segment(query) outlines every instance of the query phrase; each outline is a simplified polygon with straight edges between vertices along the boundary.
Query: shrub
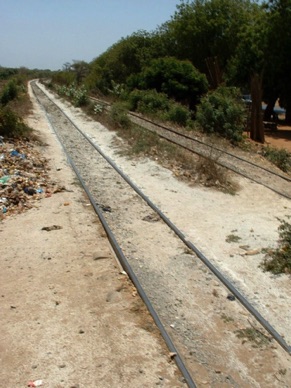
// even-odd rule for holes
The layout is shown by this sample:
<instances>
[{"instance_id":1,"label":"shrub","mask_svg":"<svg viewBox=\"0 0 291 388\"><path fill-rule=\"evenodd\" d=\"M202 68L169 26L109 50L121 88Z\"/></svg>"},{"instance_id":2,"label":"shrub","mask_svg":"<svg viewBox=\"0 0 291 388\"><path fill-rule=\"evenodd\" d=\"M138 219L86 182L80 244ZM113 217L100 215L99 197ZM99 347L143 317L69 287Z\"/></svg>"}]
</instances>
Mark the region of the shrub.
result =
<instances>
[{"instance_id":1,"label":"shrub","mask_svg":"<svg viewBox=\"0 0 291 388\"><path fill-rule=\"evenodd\" d=\"M6 136L15 137L20 136L26 134L30 131L30 128L25 125L20 117L19 117L12 111L9 108L5 107L4 108L0 108L0 135L2 136Z\"/></svg>"},{"instance_id":2,"label":"shrub","mask_svg":"<svg viewBox=\"0 0 291 388\"><path fill-rule=\"evenodd\" d=\"M10 80L4 87L0 96L0 101L3 106L7 104L10 100L11 101L17 97L18 91L16 83L14 80Z\"/></svg>"},{"instance_id":3,"label":"shrub","mask_svg":"<svg viewBox=\"0 0 291 388\"><path fill-rule=\"evenodd\" d=\"M288 172L291 168L291 153L284 149L278 149L267 146L263 148L263 152L262 153L264 157L274 164L284 172Z\"/></svg>"},{"instance_id":4,"label":"shrub","mask_svg":"<svg viewBox=\"0 0 291 388\"><path fill-rule=\"evenodd\" d=\"M243 134L245 119L245 108L241 102L239 93L237 89L222 86L204 96L197 108L196 120L199 126L207 133L214 133L226 138L235 143L240 142L243 138Z\"/></svg>"},{"instance_id":5,"label":"shrub","mask_svg":"<svg viewBox=\"0 0 291 388\"><path fill-rule=\"evenodd\" d=\"M113 123L114 124L122 128L129 128L131 123L129 118L127 115L127 110L123 103L116 103L111 106L110 113L109 115L111 120Z\"/></svg>"},{"instance_id":6,"label":"shrub","mask_svg":"<svg viewBox=\"0 0 291 388\"><path fill-rule=\"evenodd\" d=\"M169 101L166 94L162 93L159 93L155 90L149 90L145 91L137 90L133 90L129 95L128 99L130 106L130 110L137 111L144 113L153 114L159 111L163 110L167 110L169 106Z\"/></svg>"},{"instance_id":7,"label":"shrub","mask_svg":"<svg viewBox=\"0 0 291 388\"><path fill-rule=\"evenodd\" d=\"M72 84L68 86L63 85L57 87L57 91L60 95L68 98L73 102L74 106L78 107L85 106L88 102L88 95L87 90L83 86L79 88L78 88L73 84Z\"/></svg>"},{"instance_id":8,"label":"shrub","mask_svg":"<svg viewBox=\"0 0 291 388\"><path fill-rule=\"evenodd\" d=\"M168 97L186 105L192 109L193 109L200 99L200 97L208 90L208 84L206 76L197 70L190 61L184 61L171 57L164 57L151 60L147 66L143 68L141 72L129 78L126 85L131 89L136 88L145 90L154 89L160 93L165 93Z\"/></svg>"},{"instance_id":9,"label":"shrub","mask_svg":"<svg viewBox=\"0 0 291 388\"><path fill-rule=\"evenodd\" d=\"M279 238L279 247L274 250L269 250L267 255L261 266L265 271L269 271L275 274L286 273L291 273L291 224L290 224L283 220L280 220L281 224L278 228L280 240Z\"/></svg>"},{"instance_id":10,"label":"shrub","mask_svg":"<svg viewBox=\"0 0 291 388\"><path fill-rule=\"evenodd\" d=\"M171 104L169 111L167 115L168 120L182 126L186 126L187 124L191 119L191 114L189 110L189 109L186 108L179 104Z\"/></svg>"}]
</instances>

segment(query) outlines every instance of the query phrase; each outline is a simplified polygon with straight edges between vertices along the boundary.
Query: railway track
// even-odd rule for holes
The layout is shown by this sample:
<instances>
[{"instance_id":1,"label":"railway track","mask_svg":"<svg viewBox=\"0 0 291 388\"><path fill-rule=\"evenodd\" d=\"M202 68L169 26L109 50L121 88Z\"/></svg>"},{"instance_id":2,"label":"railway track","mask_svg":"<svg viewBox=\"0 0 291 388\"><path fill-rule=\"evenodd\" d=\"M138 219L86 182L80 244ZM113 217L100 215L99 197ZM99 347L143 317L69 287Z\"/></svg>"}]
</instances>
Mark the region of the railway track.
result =
<instances>
[{"instance_id":1,"label":"railway track","mask_svg":"<svg viewBox=\"0 0 291 388\"><path fill-rule=\"evenodd\" d=\"M139 114L133 112L129 112L129 116L132 121L140 126L158 134L162 138L190 152L200 156L212 159L219 165L226 168L271 190L284 197L291 199L291 179L290 175L280 172L273 166L266 167L267 160L258 160L255 162L249 159L247 155L243 156L230 152L201 140L191 135L184 133L179 130L160 124L146 118ZM91 99L108 107L111 105L101 99L92 98Z\"/></svg>"},{"instance_id":2,"label":"railway track","mask_svg":"<svg viewBox=\"0 0 291 388\"><path fill-rule=\"evenodd\" d=\"M194 295L200 293L190 309L197 309L200 302L210 305L211 296L207 296L198 284L192 284L189 290L193 292L186 301L179 300L175 291L181 291L185 284L177 279L178 272L173 275L173 265L182 267L177 271L189 281L197 278L194 272L200 271L199 278L206 277L210 289L218 287L220 293L228 297L222 303L224 309L229 309L229 300L239 300L250 316L260 324L267 332L270 340L271 336L289 354L291 349L284 339L274 328L252 305L245 297L203 254L170 220L116 165L98 146L93 138L85 133L50 99L33 83L34 93L45 111L51 124L68 155L69 160L85 190L95 210L104 226L110 241L116 254L138 291L155 321L189 387L195 387L195 373L207 373L219 384L220 375L208 365L209 352L205 355L196 333L197 329L195 319L196 312L190 311L176 323L177 317L181 304L190 303ZM177 251L173 257L173 247L154 245L161 233L172 236L174 249ZM143 247L139 234L146 228L152 230L152 235L149 242L150 246L138 250L139 245ZM131 226L134 215L137 208L142 208L141 212L144 216L142 221ZM156 268L149 262L150 257L155 254L166 260L158 264ZM148 282L156 283L154 290L149 288L151 296L147 296ZM114 187L113 192L117 194L110 198L107 190L109 185ZM191 253L181 253L186 246ZM145 227L145 221L150 221L150 228ZM155 213L149 214L149 206ZM141 256L138 261L133 255ZM188 271L187 275L182 275L183 271ZM213 363L220 361L214 357ZM167 312L162 311L167 305ZM169 324L169 319L175 323ZM157 222L162 219L165 223ZM86 154L85 165L83 160ZM211 305L206 312L211 310ZM124 232L126 226L128 231Z\"/></svg>"}]
</instances>

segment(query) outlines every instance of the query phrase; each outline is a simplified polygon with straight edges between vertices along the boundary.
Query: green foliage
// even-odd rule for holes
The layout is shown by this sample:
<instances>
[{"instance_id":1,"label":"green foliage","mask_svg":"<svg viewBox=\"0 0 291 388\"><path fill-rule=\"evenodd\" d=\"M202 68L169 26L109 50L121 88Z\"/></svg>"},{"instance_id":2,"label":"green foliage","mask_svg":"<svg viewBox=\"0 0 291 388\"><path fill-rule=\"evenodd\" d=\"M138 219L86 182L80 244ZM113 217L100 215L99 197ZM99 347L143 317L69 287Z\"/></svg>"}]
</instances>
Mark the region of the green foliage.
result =
<instances>
[{"instance_id":1,"label":"green foliage","mask_svg":"<svg viewBox=\"0 0 291 388\"><path fill-rule=\"evenodd\" d=\"M137 74L141 71L142 67L152 59L162 55L163 51L160 44L159 35L155 33L149 33L145 31L139 31L120 40L112 46L105 52L93 61L90 65L90 71L85 81L92 88L99 88L103 93L107 93L112 86L112 79L116 84L121 84L125 83L127 78L133 74Z\"/></svg>"},{"instance_id":2,"label":"green foliage","mask_svg":"<svg viewBox=\"0 0 291 388\"><path fill-rule=\"evenodd\" d=\"M53 74L51 78L51 81L53 85L55 84L60 85L64 85L68 87L69 85L73 84L75 80L75 76L73 72L67 71L58 71Z\"/></svg>"},{"instance_id":3,"label":"green foliage","mask_svg":"<svg viewBox=\"0 0 291 388\"><path fill-rule=\"evenodd\" d=\"M153 59L146 68L144 68L141 73L133 77L129 78L127 84L130 89L136 88L145 90L150 89L154 89L159 93L165 93L170 98L188 105L189 107L194 108L200 98L208 89L208 83L206 77L202 74L188 61L182 61L169 57Z\"/></svg>"},{"instance_id":4,"label":"green foliage","mask_svg":"<svg viewBox=\"0 0 291 388\"><path fill-rule=\"evenodd\" d=\"M280 220L281 224L278 228L280 240L279 238L279 247L273 250L269 250L267 255L261 266L265 271L269 271L275 274L285 273L290 274L291 272L291 224L290 224L284 220Z\"/></svg>"},{"instance_id":5,"label":"green foliage","mask_svg":"<svg viewBox=\"0 0 291 388\"><path fill-rule=\"evenodd\" d=\"M88 102L88 93L84 86L78 88L73 84L72 83L69 87L65 86L65 85L57 87L57 91L59 95L67 97L69 99L73 102L74 106L78 107L85 106Z\"/></svg>"},{"instance_id":6,"label":"green foliage","mask_svg":"<svg viewBox=\"0 0 291 388\"><path fill-rule=\"evenodd\" d=\"M6 107L1 108L0 106L0 135L3 136L13 137L22 136L27 134L30 132L30 128L25 125L20 117L19 117L10 109Z\"/></svg>"},{"instance_id":7,"label":"green foliage","mask_svg":"<svg viewBox=\"0 0 291 388\"><path fill-rule=\"evenodd\" d=\"M169 101L166 94L162 93L158 93L155 89L153 90L148 90L144 91L135 89L129 94L128 99L130 105L129 109L133 111L138 111L145 114L152 114L158 112L156 111L161 111L168 110L169 106Z\"/></svg>"},{"instance_id":8,"label":"green foliage","mask_svg":"<svg viewBox=\"0 0 291 388\"><path fill-rule=\"evenodd\" d=\"M283 171L288 173L291 169L291 153L284 149L280 149L274 148L267 146L268 147L264 147L262 152L263 156L274 164L278 167Z\"/></svg>"},{"instance_id":9,"label":"green foliage","mask_svg":"<svg viewBox=\"0 0 291 388\"><path fill-rule=\"evenodd\" d=\"M185 107L181 105L176 103L177 104L171 104L168 112L166 116L166 119L181 126L187 126L191 119L191 114L189 110Z\"/></svg>"},{"instance_id":10,"label":"green foliage","mask_svg":"<svg viewBox=\"0 0 291 388\"><path fill-rule=\"evenodd\" d=\"M240 95L238 90L234 88L230 88L222 86L204 96L201 101L200 105L197 106L196 120L200 127L206 132L210 134L216 134L228 139L233 142L236 143L240 142L243 138L243 134L245 119L245 108L240 99Z\"/></svg>"},{"instance_id":11,"label":"green foliage","mask_svg":"<svg viewBox=\"0 0 291 388\"><path fill-rule=\"evenodd\" d=\"M111 106L109 116L113 124L125 129L130 127L131 123L129 118L127 114L128 110L127 109L123 103L116 103Z\"/></svg>"},{"instance_id":12,"label":"green foliage","mask_svg":"<svg viewBox=\"0 0 291 388\"><path fill-rule=\"evenodd\" d=\"M270 338L269 338L260 331L252 327L248 328L235 330L236 337L242 339L243 343L247 342L248 341L252 343L252 347L256 348L268 345L270 342Z\"/></svg>"},{"instance_id":13,"label":"green foliage","mask_svg":"<svg viewBox=\"0 0 291 388\"><path fill-rule=\"evenodd\" d=\"M182 59L189 59L200 71L207 72L205 59L211 57L217 57L224 71L228 61L233 54L239 42L239 38L238 33L247 23L250 16L258 6L248 0L195 0L193 1L181 2L177 7L177 11L170 21L164 27L165 31L172 46L172 52L175 57Z\"/></svg>"},{"instance_id":14,"label":"green foliage","mask_svg":"<svg viewBox=\"0 0 291 388\"><path fill-rule=\"evenodd\" d=\"M158 93L155 89L151 90L139 90L135 89L127 96L127 100L129 104L129 109L132 111L137 111L141 113L149 115L156 118L159 118L166 121L170 121L182 126L186 126L190 123L191 117L191 112L184 106L169 99L165 93Z\"/></svg>"},{"instance_id":15,"label":"green foliage","mask_svg":"<svg viewBox=\"0 0 291 388\"><path fill-rule=\"evenodd\" d=\"M18 89L16 83L14 79L9 80L7 83L4 87L0 95L0 101L1 105L5 106L9 102L13 100L17 97L18 93Z\"/></svg>"}]
</instances>

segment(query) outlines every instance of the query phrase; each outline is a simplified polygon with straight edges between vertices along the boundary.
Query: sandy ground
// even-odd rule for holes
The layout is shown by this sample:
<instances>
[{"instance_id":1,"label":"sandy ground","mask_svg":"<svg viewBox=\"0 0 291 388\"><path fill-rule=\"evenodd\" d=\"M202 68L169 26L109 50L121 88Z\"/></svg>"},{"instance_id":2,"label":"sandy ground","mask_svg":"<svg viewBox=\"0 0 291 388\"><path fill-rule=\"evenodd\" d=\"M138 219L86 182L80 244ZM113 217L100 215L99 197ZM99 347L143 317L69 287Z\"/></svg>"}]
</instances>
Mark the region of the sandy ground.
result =
<instances>
[{"instance_id":1,"label":"sandy ground","mask_svg":"<svg viewBox=\"0 0 291 388\"><path fill-rule=\"evenodd\" d=\"M0 386L4 388L26 387L31 380L43 379L43 386L50 388L67 387L151 387L155 386L176 387L185 386L176 367L136 293L121 270L112 252L103 229L68 164L59 144L47 124L41 111L36 109L28 121L42 139L45 146L39 148L40 152L50 159L51 178L68 189L36 202L33 208L21 214L5 218L0 224L1 249L0 274ZM61 227L47 232L41 228L54 226Z\"/></svg>"}]
</instances>

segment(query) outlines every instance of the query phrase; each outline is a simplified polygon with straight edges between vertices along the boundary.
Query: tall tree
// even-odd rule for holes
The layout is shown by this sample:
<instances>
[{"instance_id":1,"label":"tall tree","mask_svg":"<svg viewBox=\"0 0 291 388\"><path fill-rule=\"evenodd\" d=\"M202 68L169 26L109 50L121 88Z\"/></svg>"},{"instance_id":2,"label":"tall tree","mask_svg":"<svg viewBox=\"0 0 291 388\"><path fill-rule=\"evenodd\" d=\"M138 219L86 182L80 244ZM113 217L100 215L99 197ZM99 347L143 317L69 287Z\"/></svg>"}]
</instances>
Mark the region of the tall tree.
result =
<instances>
[{"instance_id":1,"label":"tall tree","mask_svg":"<svg viewBox=\"0 0 291 388\"><path fill-rule=\"evenodd\" d=\"M233 54L238 44L238 33L248 21L249 17L257 6L254 2L247 0L196 0L192 1L183 1L177 6L177 10L171 20L163 28L168 35L172 46L172 54L181 59L188 59L201 71L208 73L206 59L216 57L223 71L228 61Z\"/></svg>"}]
</instances>

